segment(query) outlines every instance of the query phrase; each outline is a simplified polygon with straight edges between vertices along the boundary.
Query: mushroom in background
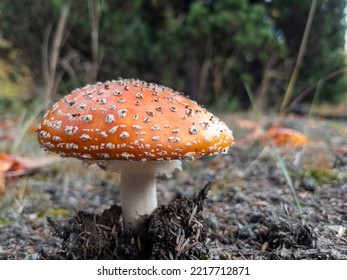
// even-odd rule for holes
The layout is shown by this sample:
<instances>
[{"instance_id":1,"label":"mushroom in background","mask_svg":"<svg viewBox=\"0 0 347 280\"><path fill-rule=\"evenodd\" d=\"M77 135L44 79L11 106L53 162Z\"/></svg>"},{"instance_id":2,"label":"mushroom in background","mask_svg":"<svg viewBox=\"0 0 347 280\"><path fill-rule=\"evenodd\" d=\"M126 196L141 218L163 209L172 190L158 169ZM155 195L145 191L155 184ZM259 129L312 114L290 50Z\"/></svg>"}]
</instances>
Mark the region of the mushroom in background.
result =
<instances>
[{"instance_id":1,"label":"mushroom in background","mask_svg":"<svg viewBox=\"0 0 347 280\"><path fill-rule=\"evenodd\" d=\"M151 213L157 207L156 184L155 175L159 173L170 173L177 169L181 170L181 160L192 160L206 156L227 152L233 141L232 131L221 121L215 116L191 100L167 87L132 79L121 79L87 86L75 90L56 103L45 115L38 127L38 140L41 146L50 151L58 153L63 157L74 157L90 163L95 163L105 170L121 173L121 204L124 223L136 227L142 216Z\"/></svg>"}]
</instances>

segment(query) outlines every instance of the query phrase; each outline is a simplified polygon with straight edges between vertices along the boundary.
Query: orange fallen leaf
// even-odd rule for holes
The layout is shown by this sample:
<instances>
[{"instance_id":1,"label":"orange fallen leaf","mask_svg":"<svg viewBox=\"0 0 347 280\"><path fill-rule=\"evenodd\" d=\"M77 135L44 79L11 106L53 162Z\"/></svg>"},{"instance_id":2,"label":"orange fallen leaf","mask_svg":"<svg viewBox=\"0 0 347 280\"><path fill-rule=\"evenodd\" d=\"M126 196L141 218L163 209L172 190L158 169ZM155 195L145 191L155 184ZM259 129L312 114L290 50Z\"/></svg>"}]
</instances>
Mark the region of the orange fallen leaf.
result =
<instances>
[{"instance_id":1,"label":"orange fallen leaf","mask_svg":"<svg viewBox=\"0 0 347 280\"><path fill-rule=\"evenodd\" d=\"M10 169L13 164L14 160L10 155L4 153L0 153L0 173L4 173L8 170Z\"/></svg>"},{"instance_id":2,"label":"orange fallen leaf","mask_svg":"<svg viewBox=\"0 0 347 280\"><path fill-rule=\"evenodd\" d=\"M22 171L26 169L26 167L18 160L17 159L15 155L3 153L0 153L0 173L1 173L5 176L3 177L8 177L8 174L12 172L21 170Z\"/></svg>"},{"instance_id":3,"label":"orange fallen leaf","mask_svg":"<svg viewBox=\"0 0 347 280\"><path fill-rule=\"evenodd\" d=\"M289 128L273 126L274 127L270 127L267 131L267 137L271 139L274 143L275 146L284 146L301 147L308 143L308 138L302 133L296 130Z\"/></svg>"},{"instance_id":4,"label":"orange fallen leaf","mask_svg":"<svg viewBox=\"0 0 347 280\"><path fill-rule=\"evenodd\" d=\"M56 162L60 160L60 158L55 156L49 156L37 158L28 158L15 155L12 154L0 153L0 196L4 195L6 187L5 182L5 178L14 178L20 176L29 174L39 169L47 166Z\"/></svg>"},{"instance_id":5,"label":"orange fallen leaf","mask_svg":"<svg viewBox=\"0 0 347 280\"><path fill-rule=\"evenodd\" d=\"M5 186L5 176L4 174L9 170L10 170L14 163L14 159L9 155L4 153L0 153L0 196L4 195L6 187Z\"/></svg>"},{"instance_id":6,"label":"orange fallen leaf","mask_svg":"<svg viewBox=\"0 0 347 280\"><path fill-rule=\"evenodd\" d=\"M10 177L15 177L24 175L29 174L37 170L48 166L61 160L61 158L56 156L47 156L36 158L31 158L23 157L15 155L10 155L15 159L14 163L10 169L6 172L5 173L5 177L12 178Z\"/></svg>"}]
</instances>

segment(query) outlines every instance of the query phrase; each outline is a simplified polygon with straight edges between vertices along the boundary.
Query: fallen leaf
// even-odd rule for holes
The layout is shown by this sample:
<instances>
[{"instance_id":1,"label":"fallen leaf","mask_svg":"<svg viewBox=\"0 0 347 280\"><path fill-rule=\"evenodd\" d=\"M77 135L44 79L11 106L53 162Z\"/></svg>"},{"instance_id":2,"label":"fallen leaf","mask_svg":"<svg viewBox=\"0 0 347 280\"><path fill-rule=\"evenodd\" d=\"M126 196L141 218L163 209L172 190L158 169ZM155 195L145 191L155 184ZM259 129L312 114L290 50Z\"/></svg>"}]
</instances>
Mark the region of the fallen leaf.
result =
<instances>
[{"instance_id":1,"label":"fallen leaf","mask_svg":"<svg viewBox=\"0 0 347 280\"><path fill-rule=\"evenodd\" d=\"M0 173L4 173L8 170L10 169L13 164L14 160L10 155L4 153L0 153Z\"/></svg>"},{"instance_id":2,"label":"fallen leaf","mask_svg":"<svg viewBox=\"0 0 347 280\"><path fill-rule=\"evenodd\" d=\"M308 143L308 138L302 133L296 130L289 128L273 126L274 127L270 127L267 131L267 137L271 139L273 142L275 146L283 146L302 147Z\"/></svg>"},{"instance_id":3,"label":"fallen leaf","mask_svg":"<svg viewBox=\"0 0 347 280\"><path fill-rule=\"evenodd\" d=\"M4 195L6 189L5 180L7 178L13 178L29 174L41 168L45 167L54 163L60 160L60 158L55 156L49 156L37 158L31 158L23 157L11 154L0 153L0 196Z\"/></svg>"},{"instance_id":4,"label":"fallen leaf","mask_svg":"<svg viewBox=\"0 0 347 280\"><path fill-rule=\"evenodd\" d=\"M4 153L0 153L0 196L3 196L5 193L6 188L5 181L5 176L4 174L10 170L14 163L14 158L9 155Z\"/></svg>"},{"instance_id":5,"label":"fallen leaf","mask_svg":"<svg viewBox=\"0 0 347 280\"><path fill-rule=\"evenodd\" d=\"M11 178L29 174L36 171L37 170L45 167L57 162L61 160L61 158L54 156L49 156L37 158L29 158L17 156L15 156L14 155L15 161L11 168L6 172L5 173L5 177L7 178Z\"/></svg>"},{"instance_id":6,"label":"fallen leaf","mask_svg":"<svg viewBox=\"0 0 347 280\"><path fill-rule=\"evenodd\" d=\"M1 173L6 177L8 178L10 176L7 176L13 172L17 172L19 171L23 172L26 168L20 161L18 161L15 155L3 153L0 153L0 173Z\"/></svg>"}]
</instances>

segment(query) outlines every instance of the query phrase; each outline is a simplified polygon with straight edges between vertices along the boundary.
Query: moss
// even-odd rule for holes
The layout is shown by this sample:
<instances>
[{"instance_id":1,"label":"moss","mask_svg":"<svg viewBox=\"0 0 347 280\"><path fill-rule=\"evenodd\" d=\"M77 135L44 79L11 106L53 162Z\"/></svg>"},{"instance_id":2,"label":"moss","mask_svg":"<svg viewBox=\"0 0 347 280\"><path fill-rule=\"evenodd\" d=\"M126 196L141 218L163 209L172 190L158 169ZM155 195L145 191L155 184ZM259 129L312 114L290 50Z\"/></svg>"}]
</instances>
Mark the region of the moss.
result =
<instances>
[{"instance_id":1,"label":"moss","mask_svg":"<svg viewBox=\"0 0 347 280\"><path fill-rule=\"evenodd\" d=\"M309 173L312 177L317 185L321 185L328 184L334 182L338 182L340 181L339 176L339 171L335 169L330 169L332 170L315 170L309 171Z\"/></svg>"},{"instance_id":2,"label":"moss","mask_svg":"<svg viewBox=\"0 0 347 280\"><path fill-rule=\"evenodd\" d=\"M7 217L2 217L4 218L0 218L0 227L5 225L11 222L13 220L11 218Z\"/></svg>"},{"instance_id":3,"label":"moss","mask_svg":"<svg viewBox=\"0 0 347 280\"><path fill-rule=\"evenodd\" d=\"M69 209L63 208L50 208L43 212L38 216L42 217L44 216L59 217L70 217L72 213L71 212Z\"/></svg>"}]
</instances>

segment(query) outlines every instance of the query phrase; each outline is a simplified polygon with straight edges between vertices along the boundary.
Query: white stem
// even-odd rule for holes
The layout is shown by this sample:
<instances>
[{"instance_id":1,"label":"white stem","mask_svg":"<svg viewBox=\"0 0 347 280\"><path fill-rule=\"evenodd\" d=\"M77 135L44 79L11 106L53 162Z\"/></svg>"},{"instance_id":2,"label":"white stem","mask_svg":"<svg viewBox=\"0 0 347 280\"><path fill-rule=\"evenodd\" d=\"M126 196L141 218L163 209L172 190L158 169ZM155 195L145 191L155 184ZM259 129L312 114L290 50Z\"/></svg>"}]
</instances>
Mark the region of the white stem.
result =
<instances>
[{"instance_id":1,"label":"white stem","mask_svg":"<svg viewBox=\"0 0 347 280\"><path fill-rule=\"evenodd\" d=\"M155 174L162 173L170 174L175 170L182 170L181 164L181 160L161 161L136 161L114 160L98 160L94 161L89 161L90 164L95 163L99 165L103 170L113 172L121 172L121 182L120 186L121 192L121 202L124 224L130 224L133 228L137 228L141 219L141 216L152 213L157 206L156 185Z\"/></svg>"},{"instance_id":2,"label":"white stem","mask_svg":"<svg viewBox=\"0 0 347 280\"><path fill-rule=\"evenodd\" d=\"M135 227L141 216L152 213L152 212L157 206L156 182L154 173L137 173L129 171L123 171L121 174L121 185L120 183L121 191L121 202L123 219L125 224L130 224Z\"/></svg>"}]
</instances>

